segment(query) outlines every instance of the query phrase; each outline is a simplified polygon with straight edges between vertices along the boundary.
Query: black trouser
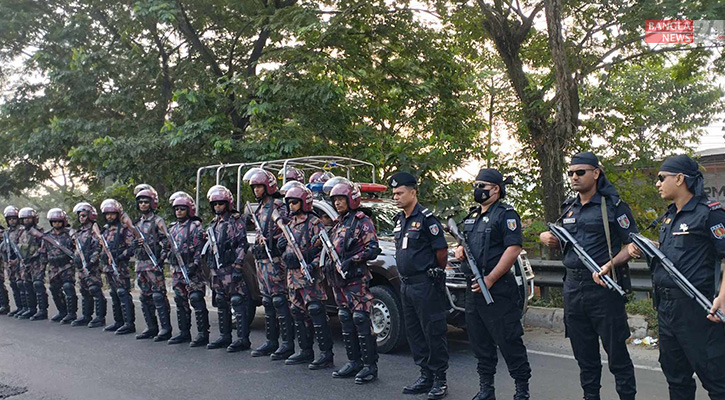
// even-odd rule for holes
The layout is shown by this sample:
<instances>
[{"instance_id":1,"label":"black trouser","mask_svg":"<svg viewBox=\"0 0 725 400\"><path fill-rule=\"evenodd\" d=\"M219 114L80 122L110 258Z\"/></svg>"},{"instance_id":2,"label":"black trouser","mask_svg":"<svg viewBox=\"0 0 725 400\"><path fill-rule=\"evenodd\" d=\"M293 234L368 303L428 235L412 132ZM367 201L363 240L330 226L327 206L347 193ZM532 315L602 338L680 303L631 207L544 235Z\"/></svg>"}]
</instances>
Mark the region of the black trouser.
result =
<instances>
[{"instance_id":1,"label":"black trouser","mask_svg":"<svg viewBox=\"0 0 725 400\"><path fill-rule=\"evenodd\" d=\"M585 269L577 281L567 269L567 276L563 289L566 333L570 340L574 355L580 368L580 382L585 394L598 395L600 390L601 370L601 364L599 338L608 356L609 369L615 377L616 389L620 399L634 399L636 392L634 369L625 341L630 335L624 299L616 292L600 286L593 281L589 272Z\"/></svg>"},{"instance_id":2,"label":"black trouser","mask_svg":"<svg viewBox=\"0 0 725 400\"><path fill-rule=\"evenodd\" d=\"M448 368L449 355L446 335L447 331L446 313L447 309L447 302L442 284L434 284L426 274L422 274L405 279L401 287L401 298L408 342L416 365L420 367L422 371L428 371L432 373L445 373Z\"/></svg>"},{"instance_id":3,"label":"black trouser","mask_svg":"<svg viewBox=\"0 0 725 400\"><path fill-rule=\"evenodd\" d=\"M497 346L505 360L512 378L516 381L528 382L531 376L531 370L528 360L526 348L523 342L523 330L518 289L513 274L509 273L499 279L490 290L495 302L487 305L481 293L471 293L471 283L469 279L465 299L466 315L466 325L472 349L478 361L477 370L482 381L490 381L494 376L498 359L497 352Z\"/></svg>"},{"instance_id":4,"label":"black trouser","mask_svg":"<svg viewBox=\"0 0 725 400\"><path fill-rule=\"evenodd\" d=\"M712 399L725 399L725 328L720 324L707 320L705 310L694 301L688 298L680 290L675 290L676 294L670 298L660 296L658 312L660 355L659 360L668 383L671 400L695 400L696 384L692 374L695 372Z\"/></svg>"}]
</instances>

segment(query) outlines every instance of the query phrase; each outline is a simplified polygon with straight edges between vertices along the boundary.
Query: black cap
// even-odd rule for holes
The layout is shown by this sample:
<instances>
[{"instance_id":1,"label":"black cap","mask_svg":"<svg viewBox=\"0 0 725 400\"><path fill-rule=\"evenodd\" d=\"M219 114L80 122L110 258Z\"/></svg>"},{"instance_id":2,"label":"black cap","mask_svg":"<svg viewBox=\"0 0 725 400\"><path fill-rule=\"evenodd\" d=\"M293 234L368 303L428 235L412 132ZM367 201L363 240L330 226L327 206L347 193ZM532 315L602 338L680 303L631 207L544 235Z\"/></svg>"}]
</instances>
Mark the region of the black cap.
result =
<instances>
[{"instance_id":1,"label":"black cap","mask_svg":"<svg viewBox=\"0 0 725 400\"><path fill-rule=\"evenodd\" d=\"M600 167L598 158L594 153L590 152L582 152L572 157L570 165L590 165L596 168Z\"/></svg>"},{"instance_id":2,"label":"black cap","mask_svg":"<svg viewBox=\"0 0 725 400\"><path fill-rule=\"evenodd\" d=\"M496 169L490 168L482 168L479 172L476 178L476 181L483 181L495 184L499 186L501 191L500 198L504 198L506 193L505 186L514 182L511 177L504 178L502 174Z\"/></svg>"},{"instance_id":3,"label":"black cap","mask_svg":"<svg viewBox=\"0 0 725 400\"><path fill-rule=\"evenodd\" d=\"M699 170L699 165L694 159L684 154L669 157L661 164L660 171L668 172L677 174L681 173L685 175L685 182L689 191L695 195L707 199L707 195L704 191L704 178L702 174Z\"/></svg>"},{"instance_id":4,"label":"black cap","mask_svg":"<svg viewBox=\"0 0 725 400\"><path fill-rule=\"evenodd\" d=\"M391 176L392 177L388 181L388 185L392 188L396 188L401 186L405 186L414 187L417 185L417 181L415 177L411 174L407 172L399 172Z\"/></svg>"}]
</instances>

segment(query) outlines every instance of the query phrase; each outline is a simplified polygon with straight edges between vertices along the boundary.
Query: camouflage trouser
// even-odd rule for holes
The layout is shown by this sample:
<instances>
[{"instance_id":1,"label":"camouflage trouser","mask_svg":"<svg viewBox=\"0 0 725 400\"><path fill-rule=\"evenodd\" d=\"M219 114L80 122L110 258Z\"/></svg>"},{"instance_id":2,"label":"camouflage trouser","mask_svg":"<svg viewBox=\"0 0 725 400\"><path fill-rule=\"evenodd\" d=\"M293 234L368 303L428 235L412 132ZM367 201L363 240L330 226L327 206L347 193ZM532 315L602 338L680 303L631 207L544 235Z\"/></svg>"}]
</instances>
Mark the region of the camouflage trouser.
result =
<instances>
[{"instance_id":1,"label":"camouflage trouser","mask_svg":"<svg viewBox=\"0 0 725 400\"><path fill-rule=\"evenodd\" d=\"M181 305L185 308L187 312L191 311L189 303L189 297L192 292L197 291L204 293L206 292L206 285L202 277L199 272L189 277L190 283L191 284L187 285L182 272L173 272L172 276L173 288L175 296L176 297L182 300ZM177 307L180 303L177 300Z\"/></svg>"},{"instance_id":2,"label":"camouflage trouser","mask_svg":"<svg viewBox=\"0 0 725 400\"><path fill-rule=\"evenodd\" d=\"M304 286L300 288L294 288L290 284L288 295L290 303L292 308L297 309L307 315L307 305L314 301L319 301L323 302L327 300L327 296L323 284L319 281L315 281L313 285Z\"/></svg>"},{"instance_id":3,"label":"camouflage trouser","mask_svg":"<svg viewBox=\"0 0 725 400\"><path fill-rule=\"evenodd\" d=\"M13 266L8 264L8 280L11 282L16 282L20 280L22 276L20 268L17 264Z\"/></svg>"},{"instance_id":4,"label":"camouflage trouser","mask_svg":"<svg viewBox=\"0 0 725 400\"><path fill-rule=\"evenodd\" d=\"M279 257L277 257L272 260L274 260L274 264L265 259L261 260L256 260L257 274L260 290L263 297L271 297L277 295L287 295L287 273Z\"/></svg>"},{"instance_id":5,"label":"camouflage trouser","mask_svg":"<svg viewBox=\"0 0 725 400\"><path fill-rule=\"evenodd\" d=\"M155 292L159 292L166 295L165 277L159 270L148 270L146 271L141 271L137 273L137 284L140 290L140 295L143 297L150 297Z\"/></svg>"},{"instance_id":6,"label":"camouflage trouser","mask_svg":"<svg viewBox=\"0 0 725 400\"><path fill-rule=\"evenodd\" d=\"M348 309L352 312L357 311L363 311L370 313L372 306L373 295L370 291L366 280L355 279L348 283L342 287L331 287L337 307L343 307Z\"/></svg>"},{"instance_id":7,"label":"camouflage trouser","mask_svg":"<svg viewBox=\"0 0 725 400\"><path fill-rule=\"evenodd\" d=\"M88 293L91 286L97 286L102 287L102 281L100 269L91 269L86 277L82 268L79 272L79 285L81 293Z\"/></svg>"},{"instance_id":8,"label":"camouflage trouser","mask_svg":"<svg viewBox=\"0 0 725 400\"><path fill-rule=\"evenodd\" d=\"M115 292L122 287L126 289L126 290L130 290L130 275L128 267L117 266L119 276L117 279L114 275L113 271L104 270L104 274L106 282L111 290Z\"/></svg>"},{"instance_id":9,"label":"camouflage trouser","mask_svg":"<svg viewBox=\"0 0 725 400\"><path fill-rule=\"evenodd\" d=\"M75 285L75 269L70 265L65 266L57 267L50 266L48 275L49 279L49 284L52 286L62 286L64 282L69 282Z\"/></svg>"},{"instance_id":10,"label":"camouflage trouser","mask_svg":"<svg viewBox=\"0 0 725 400\"><path fill-rule=\"evenodd\" d=\"M0 283L4 283L5 281L5 266L8 264L0 260Z\"/></svg>"},{"instance_id":11,"label":"camouflage trouser","mask_svg":"<svg viewBox=\"0 0 725 400\"><path fill-rule=\"evenodd\" d=\"M221 294L229 301L234 294L239 294L245 297L249 297L249 291L245 281L243 279L238 282L234 282L232 279L232 268L224 268L220 269L216 269L212 270L212 276L211 280L212 284L212 288L218 295Z\"/></svg>"},{"instance_id":12,"label":"camouflage trouser","mask_svg":"<svg viewBox=\"0 0 725 400\"><path fill-rule=\"evenodd\" d=\"M46 269L44 265L32 265L30 268L26 266L25 275L25 280L29 282L40 281L44 283L46 275Z\"/></svg>"}]
</instances>

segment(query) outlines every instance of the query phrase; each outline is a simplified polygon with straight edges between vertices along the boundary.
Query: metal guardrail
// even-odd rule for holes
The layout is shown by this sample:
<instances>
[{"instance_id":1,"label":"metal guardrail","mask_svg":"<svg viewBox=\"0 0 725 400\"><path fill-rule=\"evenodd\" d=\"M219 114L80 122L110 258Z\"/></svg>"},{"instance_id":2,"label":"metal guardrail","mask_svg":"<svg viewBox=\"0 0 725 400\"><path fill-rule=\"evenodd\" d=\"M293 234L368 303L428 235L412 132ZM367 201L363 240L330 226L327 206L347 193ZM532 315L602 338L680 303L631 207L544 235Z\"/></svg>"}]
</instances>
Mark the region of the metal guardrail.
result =
<instances>
[{"instance_id":1,"label":"metal guardrail","mask_svg":"<svg viewBox=\"0 0 725 400\"><path fill-rule=\"evenodd\" d=\"M565 268L561 260L528 259L535 273L535 286L545 289L553 287L562 287ZM645 262L629 262L632 285L632 290L636 292L652 292L652 288L651 271Z\"/></svg>"}]
</instances>

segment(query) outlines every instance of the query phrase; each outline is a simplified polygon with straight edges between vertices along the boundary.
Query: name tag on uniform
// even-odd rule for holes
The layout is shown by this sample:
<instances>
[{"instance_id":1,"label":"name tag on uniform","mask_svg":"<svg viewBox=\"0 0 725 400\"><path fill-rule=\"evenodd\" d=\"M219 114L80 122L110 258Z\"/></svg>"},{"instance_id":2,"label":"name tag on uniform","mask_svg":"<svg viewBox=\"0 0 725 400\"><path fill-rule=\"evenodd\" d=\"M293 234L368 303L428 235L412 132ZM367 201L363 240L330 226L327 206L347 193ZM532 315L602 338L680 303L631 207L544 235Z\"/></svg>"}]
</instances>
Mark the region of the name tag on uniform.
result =
<instances>
[{"instance_id":1,"label":"name tag on uniform","mask_svg":"<svg viewBox=\"0 0 725 400\"><path fill-rule=\"evenodd\" d=\"M402 249L407 249L408 245L408 237L407 235L403 238L402 245Z\"/></svg>"},{"instance_id":2,"label":"name tag on uniform","mask_svg":"<svg viewBox=\"0 0 725 400\"><path fill-rule=\"evenodd\" d=\"M672 235L686 235L690 233L689 231L686 231L682 232L673 232Z\"/></svg>"},{"instance_id":3,"label":"name tag on uniform","mask_svg":"<svg viewBox=\"0 0 725 400\"><path fill-rule=\"evenodd\" d=\"M475 219L466 219L465 221L464 219L464 224L471 224L475 223Z\"/></svg>"},{"instance_id":4,"label":"name tag on uniform","mask_svg":"<svg viewBox=\"0 0 725 400\"><path fill-rule=\"evenodd\" d=\"M563 220L563 224L574 224L576 221L576 219L574 218L564 218Z\"/></svg>"}]
</instances>

